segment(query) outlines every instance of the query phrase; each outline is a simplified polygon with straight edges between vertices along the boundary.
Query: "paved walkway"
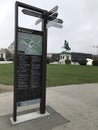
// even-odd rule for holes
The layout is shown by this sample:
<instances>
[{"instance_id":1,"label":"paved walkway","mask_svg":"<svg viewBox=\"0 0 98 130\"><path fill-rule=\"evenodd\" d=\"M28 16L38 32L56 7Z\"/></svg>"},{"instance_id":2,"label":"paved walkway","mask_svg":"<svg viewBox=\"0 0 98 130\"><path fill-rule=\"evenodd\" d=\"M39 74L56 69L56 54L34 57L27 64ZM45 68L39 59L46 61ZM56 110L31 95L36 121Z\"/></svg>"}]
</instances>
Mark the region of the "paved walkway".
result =
<instances>
[{"instance_id":1,"label":"paved walkway","mask_svg":"<svg viewBox=\"0 0 98 130\"><path fill-rule=\"evenodd\" d=\"M61 114L62 116L71 121L65 126L65 124L52 128L52 130L98 130L98 84L96 83L93 84L73 85L69 85L56 87L52 87L47 89L47 105L51 106L54 110ZM0 116L7 115L11 113L12 113L13 109L12 110L13 104L13 94L12 92L10 93L0 94ZM28 107L24 109L29 109L33 107L31 106ZM35 108L38 105L34 105ZM22 108L20 111L23 110ZM29 130L29 126L28 129Z\"/></svg>"}]
</instances>

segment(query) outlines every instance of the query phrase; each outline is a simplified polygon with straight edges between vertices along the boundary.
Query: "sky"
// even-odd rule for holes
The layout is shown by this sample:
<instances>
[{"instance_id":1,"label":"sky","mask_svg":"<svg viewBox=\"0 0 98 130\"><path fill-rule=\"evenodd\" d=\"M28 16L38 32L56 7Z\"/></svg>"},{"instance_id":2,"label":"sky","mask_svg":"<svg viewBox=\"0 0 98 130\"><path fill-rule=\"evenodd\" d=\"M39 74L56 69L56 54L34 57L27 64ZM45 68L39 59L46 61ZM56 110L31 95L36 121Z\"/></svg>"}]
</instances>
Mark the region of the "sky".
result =
<instances>
[{"instance_id":1,"label":"sky","mask_svg":"<svg viewBox=\"0 0 98 130\"><path fill-rule=\"evenodd\" d=\"M96 48L98 45L98 25L97 27L98 21L98 0L18 0L21 2L40 8L44 9L48 11L52 9L53 7L57 5L59 6L58 13L58 18L62 19L64 23L63 24L63 28L61 29L52 27L48 28L48 40L47 45L48 43L47 49L48 53L59 53L63 51L64 40L67 40L71 49L71 52L81 52L85 53L98 54L98 48ZM0 48L7 48L14 40L14 26L15 4L15 0L0 0ZM32 24L32 17L28 16L21 16L24 15L20 13L20 19L19 26L22 25L26 25L26 27L28 27L33 28L34 20ZM37 28L38 28L38 26L34 27Z\"/></svg>"}]
</instances>

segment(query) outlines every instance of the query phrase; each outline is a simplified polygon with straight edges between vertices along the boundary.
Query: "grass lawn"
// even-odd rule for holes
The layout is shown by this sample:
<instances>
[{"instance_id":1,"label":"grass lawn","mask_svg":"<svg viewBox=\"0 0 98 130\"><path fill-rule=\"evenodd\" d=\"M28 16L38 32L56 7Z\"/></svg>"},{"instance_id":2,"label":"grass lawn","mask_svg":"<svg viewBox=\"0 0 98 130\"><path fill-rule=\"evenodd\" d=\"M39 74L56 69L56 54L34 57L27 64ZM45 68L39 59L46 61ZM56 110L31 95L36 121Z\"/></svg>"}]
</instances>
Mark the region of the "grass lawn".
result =
<instances>
[{"instance_id":1,"label":"grass lawn","mask_svg":"<svg viewBox=\"0 0 98 130\"><path fill-rule=\"evenodd\" d=\"M11 85L13 84L13 74L14 76L13 71L13 64L0 64L0 84Z\"/></svg>"},{"instance_id":2,"label":"grass lawn","mask_svg":"<svg viewBox=\"0 0 98 130\"><path fill-rule=\"evenodd\" d=\"M98 83L98 66L88 66L72 65L65 65L59 64L55 65L49 64L51 65L47 65L47 86L55 86L59 85L74 84L91 83ZM0 84L5 84L12 85L13 83L13 64L0 64Z\"/></svg>"},{"instance_id":3,"label":"grass lawn","mask_svg":"<svg viewBox=\"0 0 98 130\"><path fill-rule=\"evenodd\" d=\"M63 64L58 65L60 64L54 65L51 64L47 66L47 86L55 86L59 85L74 84L90 83L98 83L98 66L88 66L72 65L63 65L65 64L61 65Z\"/></svg>"}]
</instances>

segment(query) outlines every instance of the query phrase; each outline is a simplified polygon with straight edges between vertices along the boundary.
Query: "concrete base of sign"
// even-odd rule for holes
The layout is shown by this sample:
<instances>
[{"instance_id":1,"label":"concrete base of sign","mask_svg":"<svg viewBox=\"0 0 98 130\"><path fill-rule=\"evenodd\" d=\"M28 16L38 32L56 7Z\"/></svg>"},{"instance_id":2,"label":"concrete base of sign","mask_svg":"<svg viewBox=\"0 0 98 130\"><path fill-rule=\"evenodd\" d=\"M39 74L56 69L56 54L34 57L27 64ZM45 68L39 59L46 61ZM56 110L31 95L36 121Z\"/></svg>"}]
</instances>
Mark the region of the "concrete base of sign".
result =
<instances>
[{"instance_id":1,"label":"concrete base of sign","mask_svg":"<svg viewBox=\"0 0 98 130\"><path fill-rule=\"evenodd\" d=\"M17 121L13 121L13 118L10 118L11 122L13 125L21 123L27 121L31 120L42 117L47 116L50 114L47 112L44 114L40 114L39 110L38 112L34 112L22 115L18 116L17 117Z\"/></svg>"}]
</instances>

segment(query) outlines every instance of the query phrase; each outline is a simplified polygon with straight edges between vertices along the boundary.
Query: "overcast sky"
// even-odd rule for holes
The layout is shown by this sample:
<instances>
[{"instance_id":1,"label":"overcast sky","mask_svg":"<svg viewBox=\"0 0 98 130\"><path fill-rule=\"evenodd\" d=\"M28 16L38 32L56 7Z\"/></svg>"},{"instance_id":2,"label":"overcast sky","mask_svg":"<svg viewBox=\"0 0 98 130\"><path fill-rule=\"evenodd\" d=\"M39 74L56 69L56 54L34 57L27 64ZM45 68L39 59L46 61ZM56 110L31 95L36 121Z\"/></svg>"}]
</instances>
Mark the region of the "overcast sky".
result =
<instances>
[{"instance_id":1,"label":"overcast sky","mask_svg":"<svg viewBox=\"0 0 98 130\"><path fill-rule=\"evenodd\" d=\"M71 46L71 51L74 52L82 52L87 53L98 54L98 48L91 47L93 46L97 46L98 44L98 0L18 0L20 1L31 5L40 8L48 10L52 9L53 7L57 5L59 6L58 13L59 13L58 18L59 18L63 19L64 23L63 22L63 27L62 29L54 28L52 27L48 29L48 54L49 52L53 52L57 53L62 51L63 50L64 40L67 40L69 43L70 48ZM0 0L0 48L6 48L13 42L14 38L14 14L15 0ZM28 20L23 20L23 24L30 24L29 21L29 15ZM30 25L31 26L34 24Z\"/></svg>"}]
</instances>

